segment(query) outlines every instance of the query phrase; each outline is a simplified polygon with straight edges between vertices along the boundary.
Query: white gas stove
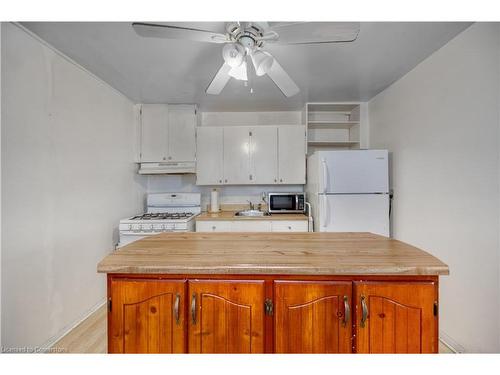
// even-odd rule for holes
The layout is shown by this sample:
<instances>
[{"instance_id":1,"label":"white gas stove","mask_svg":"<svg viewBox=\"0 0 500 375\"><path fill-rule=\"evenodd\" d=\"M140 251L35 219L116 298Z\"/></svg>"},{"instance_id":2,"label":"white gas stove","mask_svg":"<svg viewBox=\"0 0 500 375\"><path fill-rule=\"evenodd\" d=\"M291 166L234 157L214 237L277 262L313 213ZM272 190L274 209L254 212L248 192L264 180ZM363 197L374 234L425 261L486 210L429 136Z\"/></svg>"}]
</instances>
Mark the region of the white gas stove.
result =
<instances>
[{"instance_id":1,"label":"white gas stove","mask_svg":"<svg viewBox=\"0 0 500 375\"><path fill-rule=\"evenodd\" d=\"M201 211L201 195L198 193L160 193L147 195L147 212L143 214L120 220L119 229L120 238L119 247L148 236L164 232L185 232L194 231L195 223L194 219Z\"/></svg>"}]
</instances>

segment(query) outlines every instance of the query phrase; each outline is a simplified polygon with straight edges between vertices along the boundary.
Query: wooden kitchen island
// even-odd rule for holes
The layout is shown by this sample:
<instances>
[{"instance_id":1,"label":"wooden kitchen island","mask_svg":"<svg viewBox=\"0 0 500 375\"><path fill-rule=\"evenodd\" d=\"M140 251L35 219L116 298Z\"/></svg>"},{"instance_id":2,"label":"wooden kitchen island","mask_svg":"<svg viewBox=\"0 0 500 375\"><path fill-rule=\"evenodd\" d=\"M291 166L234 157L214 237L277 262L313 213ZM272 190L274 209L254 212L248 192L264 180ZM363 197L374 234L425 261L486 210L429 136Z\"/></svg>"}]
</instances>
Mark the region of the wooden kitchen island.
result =
<instances>
[{"instance_id":1,"label":"wooden kitchen island","mask_svg":"<svg viewBox=\"0 0 500 375\"><path fill-rule=\"evenodd\" d=\"M448 266L428 253L402 242L367 233L164 233L132 243L109 255L98 264L98 271L108 275L108 352L113 353L436 353L438 349L438 277L449 273Z\"/></svg>"}]
</instances>

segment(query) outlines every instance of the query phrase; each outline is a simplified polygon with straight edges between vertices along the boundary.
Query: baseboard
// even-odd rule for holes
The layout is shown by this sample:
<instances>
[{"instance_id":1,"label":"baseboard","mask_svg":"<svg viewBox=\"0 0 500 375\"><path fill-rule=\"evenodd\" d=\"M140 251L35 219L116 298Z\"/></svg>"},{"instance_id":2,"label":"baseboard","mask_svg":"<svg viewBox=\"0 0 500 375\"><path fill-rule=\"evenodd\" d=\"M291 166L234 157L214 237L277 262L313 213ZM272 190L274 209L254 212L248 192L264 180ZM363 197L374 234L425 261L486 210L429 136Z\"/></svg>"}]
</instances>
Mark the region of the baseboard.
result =
<instances>
[{"instance_id":1,"label":"baseboard","mask_svg":"<svg viewBox=\"0 0 500 375\"><path fill-rule=\"evenodd\" d=\"M445 333L441 331L439 334L439 341L448 348L454 353L457 354L462 353L466 353L466 352L465 348L448 335Z\"/></svg>"},{"instance_id":2,"label":"baseboard","mask_svg":"<svg viewBox=\"0 0 500 375\"><path fill-rule=\"evenodd\" d=\"M99 309L106 304L106 298L96 304L90 309L79 319L75 322L70 325L66 326L60 333L46 341L41 347L44 349L42 352L50 352L50 349L60 340L69 333L76 327L88 318Z\"/></svg>"}]
</instances>

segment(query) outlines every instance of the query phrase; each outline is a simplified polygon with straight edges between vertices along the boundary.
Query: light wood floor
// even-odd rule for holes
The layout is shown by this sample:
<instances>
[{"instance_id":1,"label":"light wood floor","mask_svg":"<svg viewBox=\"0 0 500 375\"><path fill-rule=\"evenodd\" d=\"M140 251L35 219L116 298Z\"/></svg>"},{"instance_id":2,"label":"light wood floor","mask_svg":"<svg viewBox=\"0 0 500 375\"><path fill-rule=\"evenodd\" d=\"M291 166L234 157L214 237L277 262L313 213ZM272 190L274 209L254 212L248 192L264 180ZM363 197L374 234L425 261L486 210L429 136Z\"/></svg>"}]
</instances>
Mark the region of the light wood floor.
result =
<instances>
[{"instance_id":1,"label":"light wood floor","mask_svg":"<svg viewBox=\"0 0 500 375\"><path fill-rule=\"evenodd\" d=\"M107 353L107 342L106 305L104 305L76 327L65 336L53 345L54 348L63 349L65 353ZM440 342L439 345L439 353L452 353L451 350Z\"/></svg>"},{"instance_id":2,"label":"light wood floor","mask_svg":"<svg viewBox=\"0 0 500 375\"><path fill-rule=\"evenodd\" d=\"M107 325L106 318L107 314L106 305L105 304L77 326L66 335L54 344L53 348L63 349L65 353L107 353Z\"/></svg>"}]
</instances>

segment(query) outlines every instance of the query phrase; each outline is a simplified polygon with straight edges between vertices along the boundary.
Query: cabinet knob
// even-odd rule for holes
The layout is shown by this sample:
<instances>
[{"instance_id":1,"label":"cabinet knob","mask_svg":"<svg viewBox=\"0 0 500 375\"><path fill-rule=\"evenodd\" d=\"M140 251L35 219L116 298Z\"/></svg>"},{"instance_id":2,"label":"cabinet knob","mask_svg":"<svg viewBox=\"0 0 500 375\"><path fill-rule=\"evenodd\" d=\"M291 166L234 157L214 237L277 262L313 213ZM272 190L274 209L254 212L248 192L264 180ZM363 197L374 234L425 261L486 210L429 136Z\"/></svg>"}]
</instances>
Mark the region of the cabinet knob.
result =
<instances>
[{"instance_id":1,"label":"cabinet knob","mask_svg":"<svg viewBox=\"0 0 500 375\"><path fill-rule=\"evenodd\" d=\"M212 230L215 230L216 228L216 226L212 226Z\"/></svg>"},{"instance_id":2,"label":"cabinet knob","mask_svg":"<svg viewBox=\"0 0 500 375\"><path fill-rule=\"evenodd\" d=\"M219 183L222 183L222 180L219 180Z\"/></svg>"},{"instance_id":3,"label":"cabinet knob","mask_svg":"<svg viewBox=\"0 0 500 375\"><path fill-rule=\"evenodd\" d=\"M283 179L280 179L280 182L283 182Z\"/></svg>"},{"instance_id":4,"label":"cabinet knob","mask_svg":"<svg viewBox=\"0 0 500 375\"><path fill-rule=\"evenodd\" d=\"M288 226L288 229L291 230L292 229L291 226Z\"/></svg>"},{"instance_id":5,"label":"cabinet knob","mask_svg":"<svg viewBox=\"0 0 500 375\"><path fill-rule=\"evenodd\" d=\"M170 156L167 158L170 160L173 158Z\"/></svg>"},{"instance_id":6,"label":"cabinet knob","mask_svg":"<svg viewBox=\"0 0 500 375\"><path fill-rule=\"evenodd\" d=\"M277 179L274 179L274 182L277 182Z\"/></svg>"},{"instance_id":7,"label":"cabinet knob","mask_svg":"<svg viewBox=\"0 0 500 375\"><path fill-rule=\"evenodd\" d=\"M166 157L163 157L163 160L166 160Z\"/></svg>"},{"instance_id":8,"label":"cabinet knob","mask_svg":"<svg viewBox=\"0 0 500 375\"><path fill-rule=\"evenodd\" d=\"M226 184L228 181L226 178L225 180Z\"/></svg>"}]
</instances>

